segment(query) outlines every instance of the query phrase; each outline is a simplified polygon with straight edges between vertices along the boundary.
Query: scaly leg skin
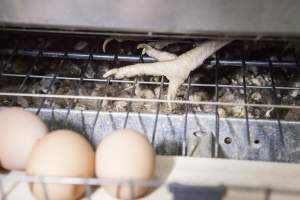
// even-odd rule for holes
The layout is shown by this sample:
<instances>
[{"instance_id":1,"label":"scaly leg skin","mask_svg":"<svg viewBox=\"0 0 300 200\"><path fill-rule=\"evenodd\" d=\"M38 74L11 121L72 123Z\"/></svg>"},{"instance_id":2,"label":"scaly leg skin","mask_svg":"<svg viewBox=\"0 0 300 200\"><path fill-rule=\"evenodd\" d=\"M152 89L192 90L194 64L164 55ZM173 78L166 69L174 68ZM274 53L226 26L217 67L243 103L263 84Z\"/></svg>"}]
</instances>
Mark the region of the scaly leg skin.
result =
<instances>
[{"instance_id":1,"label":"scaly leg skin","mask_svg":"<svg viewBox=\"0 0 300 200\"><path fill-rule=\"evenodd\" d=\"M102 50L105 54L106 53L106 49L108 45L111 41L115 40L119 42L122 42L124 40L120 38L115 38L111 37L106 39L105 39L102 45Z\"/></svg>"},{"instance_id":2,"label":"scaly leg skin","mask_svg":"<svg viewBox=\"0 0 300 200\"><path fill-rule=\"evenodd\" d=\"M174 54L167 52L158 50L154 48L149 45L142 43L137 46L137 49L143 49L142 51L142 55L146 54L151 57L154 58L159 61L165 61L172 60L178 57Z\"/></svg>"},{"instance_id":3,"label":"scaly leg skin","mask_svg":"<svg viewBox=\"0 0 300 200\"><path fill-rule=\"evenodd\" d=\"M172 44L174 44L179 43L175 40L167 40L165 41L157 41L149 42L148 45L156 49L159 49L160 50Z\"/></svg>"},{"instance_id":4,"label":"scaly leg skin","mask_svg":"<svg viewBox=\"0 0 300 200\"><path fill-rule=\"evenodd\" d=\"M167 46L171 44L173 44L177 42L175 41L157 41L155 42L149 42L147 46L154 47L156 49L162 49ZM132 38L128 39L124 38L112 37L105 39L102 45L102 50L105 54L106 52L106 50L109 43L114 40L118 42L128 41L132 40Z\"/></svg>"},{"instance_id":5,"label":"scaly leg skin","mask_svg":"<svg viewBox=\"0 0 300 200\"><path fill-rule=\"evenodd\" d=\"M139 45L138 48L143 48L143 52L152 57L157 59L160 62L150 63L141 63L110 70L102 76L105 78L114 75L116 79L121 79L125 77L131 77L141 75L166 76L169 81L168 95L167 93L168 100L172 100L175 99L177 91L179 87L187 78L191 71L202 65L205 59L209 57L227 44L232 41L225 40L227 41L216 40L208 41L203 43L199 46L179 56L169 53L157 50L153 48L148 45L144 44Z\"/></svg>"}]
</instances>

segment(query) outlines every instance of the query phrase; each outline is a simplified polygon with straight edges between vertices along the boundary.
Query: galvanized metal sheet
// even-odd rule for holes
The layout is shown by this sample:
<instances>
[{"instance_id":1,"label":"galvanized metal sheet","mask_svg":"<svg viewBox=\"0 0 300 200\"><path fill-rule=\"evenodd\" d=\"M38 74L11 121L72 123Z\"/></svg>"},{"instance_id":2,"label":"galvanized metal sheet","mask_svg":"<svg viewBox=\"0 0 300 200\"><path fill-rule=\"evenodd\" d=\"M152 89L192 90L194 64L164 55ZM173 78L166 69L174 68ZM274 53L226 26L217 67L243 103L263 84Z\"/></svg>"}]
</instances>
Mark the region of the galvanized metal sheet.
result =
<instances>
[{"instance_id":1,"label":"galvanized metal sheet","mask_svg":"<svg viewBox=\"0 0 300 200\"><path fill-rule=\"evenodd\" d=\"M299 133L300 127L300 122L293 122L281 121L282 131L284 138L284 144L281 143L278 122L275 120L249 120L250 138L250 143L248 143L245 119L231 118L221 118L219 133L220 157L234 159L260 160L290 162L300 162L300 137ZM123 128L124 122L126 117L126 113L120 113L100 112L97 119L97 111L82 111L58 109L42 109L40 115L49 125L51 129L55 129L68 128L85 134L95 147L100 142L102 137L117 128ZM211 114L199 114L189 113L187 119L187 137L188 155L211 157L213 154L213 149L215 142L215 115ZM174 115L160 114L158 118L154 144L159 154L176 155L181 155L185 120L183 115ZM145 133L151 141L153 137L155 118L155 114L129 113L127 124L126 128L133 128ZM30 110L36 113L36 108ZM96 126L93 127L94 121Z\"/></svg>"},{"instance_id":2,"label":"galvanized metal sheet","mask_svg":"<svg viewBox=\"0 0 300 200\"><path fill-rule=\"evenodd\" d=\"M0 24L5 25L20 25L28 27L49 27L109 31L143 32L193 34L207 34L211 33L255 35L299 35L300 31L299 17L300 1L296 0L287 0L283 1L279 0L229 0L225 1L221 0L143 0L116 0L112 1L98 0L50 0L46 1L34 0L0 0Z\"/></svg>"}]
</instances>

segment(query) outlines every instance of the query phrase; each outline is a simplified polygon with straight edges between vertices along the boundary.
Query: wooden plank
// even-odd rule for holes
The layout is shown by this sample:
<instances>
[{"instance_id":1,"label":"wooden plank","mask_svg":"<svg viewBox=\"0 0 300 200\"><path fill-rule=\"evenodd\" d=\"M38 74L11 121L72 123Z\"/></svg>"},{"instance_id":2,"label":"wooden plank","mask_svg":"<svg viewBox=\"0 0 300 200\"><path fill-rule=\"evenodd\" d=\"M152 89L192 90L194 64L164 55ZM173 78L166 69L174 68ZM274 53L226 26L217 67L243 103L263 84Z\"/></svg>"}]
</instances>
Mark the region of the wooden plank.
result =
<instances>
[{"instance_id":1,"label":"wooden plank","mask_svg":"<svg viewBox=\"0 0 300 200\"><path fill-rule=\"evenodd\" d=\"M230 188L226 193L224 197L225 200L249 200L247 199L263 200L267 199L267 194L263 188L270 188L274 191L268 196L269 200L280 200L278 199L294 200L300 198L300 164L293 164L255 161L245 161L222 159L199 158L191 157L157 156L157 162L155 174L156 179L162 180L168 183L173 182L192 185L212 185L239 186L257 188L249 190L245 189L241 190L236 188ZM32 200L34 199L30 193L27 184L21 183L15 187L7 198L7 200L14 200L21 199ZM168 191L167 187L163 185L142 199L146 200L159 199L172 199L172 194ZM99 199L110 200L115 199L110 196L101 188L98 188L92 195L91 199L94 200ZM9 190L14 184L4 181L5 191ZM10 177L17 173L18 174L24 174L24 172L11 172ZM283 192L281 191L297 191L297 193Z\"/></svg>"},{"instance_id":2,"label":"wooden plank","mask_svg":"<svg viewBox=\"0 0 300 200\"><path fill-rule=\"evenodd\" d=\"M282 199L293 200L295 197L300 198L300 164L274 163L275 162L246 161L222 159L199 158L189 157L157 156L156 176L159 180L163 180L167 182L173 182L196 185L212 185L241 186L259 188L256 190L247 190L229 189L223 199L230 200L251 199L260 200L265 200L267 195L262 188L269 188L283 190L292 190L299 191L298 195L286 193L275 193L270 196L269 200L278 199L278 194ZM162 186L142 199L146 200L163 199L172 199L172 194L170 194L166 186ZM100 188L93 195L91 199L94 200L99 199L112 200L113 198L106 194L104 190Z\"/></svg>"}]
</instances>

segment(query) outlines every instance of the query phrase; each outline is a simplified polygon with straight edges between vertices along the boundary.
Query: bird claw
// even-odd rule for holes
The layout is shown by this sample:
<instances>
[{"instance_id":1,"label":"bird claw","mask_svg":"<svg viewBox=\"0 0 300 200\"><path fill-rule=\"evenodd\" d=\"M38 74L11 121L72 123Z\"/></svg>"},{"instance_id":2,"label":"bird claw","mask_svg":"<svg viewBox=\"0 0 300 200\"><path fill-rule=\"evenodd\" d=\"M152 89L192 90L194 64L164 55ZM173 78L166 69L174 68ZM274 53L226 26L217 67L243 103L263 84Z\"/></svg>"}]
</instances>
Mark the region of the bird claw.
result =
<instances>
[{"instance_id":1,"label":"bird claw","mask_svg":"<svg viewBox=\"0 0 300 200\"><path fill-rule=\"evenodd\" d=\"M147 50L148 52L152 47L151 46L144 43L142 43L138 45L137 48L138 49L142 49L142 55L143 55L147 54Z\"/></svg>"},{"instance_id":2,"label":"bird claw","mask_svg":"<svg viewBox=\"0 0 300 200\"><path fill-rule=\"evenodd\" d=\"M125 76L121 74L122 70L119 70L122 68L117 68L119 69L112 69L106 72L103 76L105 78L110 77L108 76L113 76L118 79L121 79Z\"/></svg>"},{"instance_id":3,"label":"bird claw","mask_svg":"<svg viewBox=\"0 0 300 200\"><path fill-rule=\"evenodd\" d=\"M176 98L176 94L179 87L185 80L188 76L190 72L202 64L204 60L216 51L221 48L225 45L231 41L210 41L204 43L199 47L197 47L177 57L175 54L173 54L155 49L148 45L143 43L138 45L136 49L143 49L142 54L146 54L145 53L159 61L154 63L141 63L110 70L103 75L104 78L114 75L115 78L120 79L127 77L131 77L141 75L166 76L169 81L168 94L168 100L172 100ZM169 107L172 108L173 107L169 101Z\"/></svg>"},{"instance_id":4,"label":"bird claw","mask_svg":"<svg viewBox=\"0 0 300 200\"><path fill-rule=\"evenodd\" d=\"M142 66L146 64L134 64L136 65L131 65L119 68L112 69L106 72L103 76L105 78L110 77L108 76L113 76L117 79L121 79L126 77L130 78L131 77L137 76L145 73L143 73L145 69L145 68Z\"/></svg>"},{"instance_id":5,"label":"bird claw","mask_svg":"<svg viewBox=\"0 0 300 200\"><path fill-rule=\"evenodd\" d=\"M150 46L144 43L140 43L139 45L138 43L137 49L141 49L144 48L142 49L149 47L150 47Z\"/></svg>"}]
</instances>

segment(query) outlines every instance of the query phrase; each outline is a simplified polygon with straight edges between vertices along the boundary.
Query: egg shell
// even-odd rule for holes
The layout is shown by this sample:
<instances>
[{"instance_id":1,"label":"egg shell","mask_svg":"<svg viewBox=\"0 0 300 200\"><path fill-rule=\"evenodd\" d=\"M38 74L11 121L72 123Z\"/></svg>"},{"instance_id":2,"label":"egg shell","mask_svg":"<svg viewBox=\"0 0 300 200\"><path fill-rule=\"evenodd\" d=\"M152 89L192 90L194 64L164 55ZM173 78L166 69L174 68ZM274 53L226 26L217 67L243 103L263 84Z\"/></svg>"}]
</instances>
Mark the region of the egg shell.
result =
<instances>
[{"instance_id":1,"label":"egg shell","mask_svg":"<svg viewBox=\"0 0 300 200\"><path fill-rule=\"evenodd\" d=\"M8 170L24 170L25 168L31 152L34 145L38 140L47 134L48 129L44 122L40 118L34 114L21 108L17 107L12 107L0 111L0 158L2 167Z\"/></svg>"},{"instance_id":2,"label":"egg shell","mask_svg":"<svg viewBox=\"0 0 300 200\"><path fill-rule=\"evenodd\" d=\"M119 129L107 135L97 147L96 156L96 173L97 177L102 178L118 180L148 180L153 178L155 165L155 152L153 146L149 142L146 136L143 134L131 129ZM104 189L114 196L121 199L131 199L131 191L129 186L124 185L120 186L114 185L103 185ZM134 194L136 199L144 195L150 188L134 187Z\"/></svg>"},{"instance_id":3,"label":"egg shell","mask_svg":"<svg viewBox=\"0 0 300 200\"><path fill-rule=\"evenodd\" d=\"M58 130L50 133L39 141L34 147L27 167L27 174L31 175L35 175L67 177L76 177L89 178L94 175L95 163L95 154L92 147L84 137L72 131L66 130ZM49 199L54 200L67 200L76 199L84 193L85 187L80 185L52 184L45 184ZM39 199L45 199L43 188L41 184L35 183L37 184L31 184L31 189L34 195Z\"/></svg>"}]
</instances>

